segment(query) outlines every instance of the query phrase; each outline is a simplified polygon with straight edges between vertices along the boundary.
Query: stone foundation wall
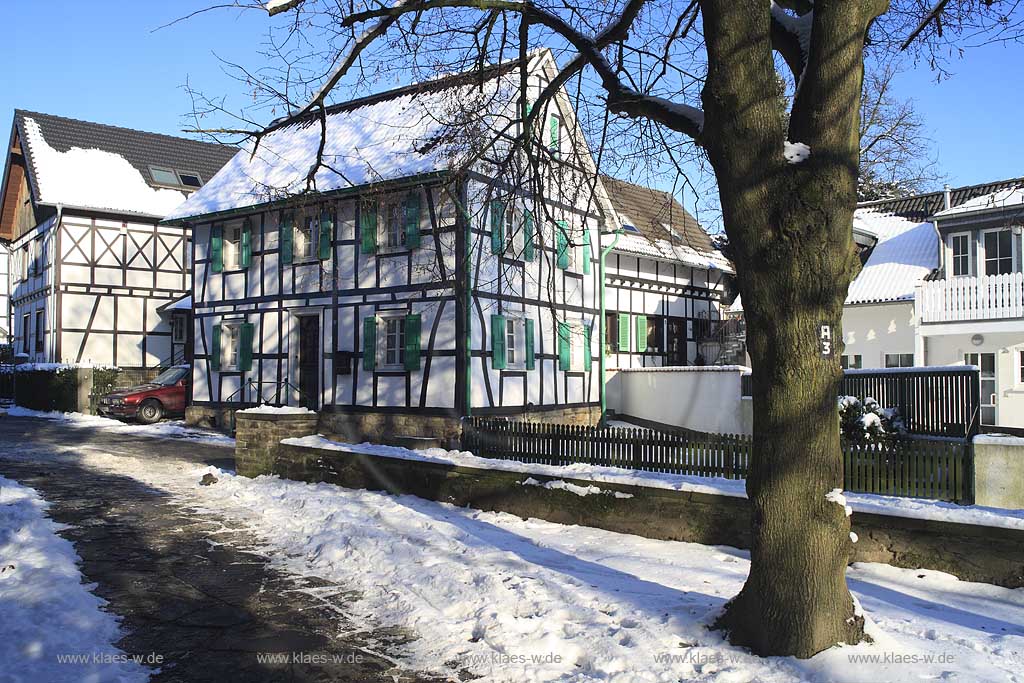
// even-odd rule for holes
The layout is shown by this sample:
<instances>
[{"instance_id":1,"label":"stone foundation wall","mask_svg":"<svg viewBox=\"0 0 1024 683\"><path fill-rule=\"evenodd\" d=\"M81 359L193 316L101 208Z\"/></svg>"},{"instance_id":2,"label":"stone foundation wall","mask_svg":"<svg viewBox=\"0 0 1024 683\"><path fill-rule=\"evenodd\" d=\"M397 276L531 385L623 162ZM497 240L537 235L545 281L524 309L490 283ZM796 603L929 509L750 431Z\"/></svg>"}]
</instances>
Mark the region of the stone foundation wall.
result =
<instances>
[{"instance_id":1,"label":"stone foundation wall","mask_svg":"<svg viewBox=\"0 0 1024 683\"><path fill-rule=\"evenodd\" d=\"M583 407L578 407L550 410L537 410L497 416L518 422L554 423L595 426L600 420L600 409L598 405ZM485 417L490 417L486 410L482 410L473 414Z\"/></svg>"},{"instance_id":2,"label":"stone foundation wall","mask_svg":"<svg viewBox=\"0 0 1024 683\"><path fill-rule=\"evenodd\" d=\"M367 442L388 444L393 442L396 437L421 437L436 440L437 445L448 448L458 448L461 432L461 425L459 417L451 416L418 414L414 411L407 413L347 412L342 410L326 409L320 412L318 432L334 440L357 443Z\"/></svg>"},{"instance_id":3,"label":"stone foundation wall","mask_svg":"<svg viewBox=\"0 0 1024 683\"><path fill-rule=\"evenodd\" d=\"M522 484L528 477L547 482L551 477L462 467L293 446L280 445L273 456L262 455L261 470L296 480L333 483L341 486L405 494L483 510L507 512L525 518L534 517L562 524L576 524L659 539L750 548L749 503L743 498L566 479L582 486L595 485L603 491L619 491L632 497L597 494L581 497L567 491ZM854 513L852 525L860 540L854 545L852 561L882 562L902 567L935 569L953 574L964 580L986 582L1014 588L1024 586L1024 531L863 513Z\"/></svg>"},{"instance_id":4,"label":"stone foundation wall","mask_svg":"<svg viewBox=\"0 0 1024 683\"><path fill-rule=\"evenodd\" d=\"M230 435L234 432L234 415L242 407L232 408L224 408L208 406L195 406L191 405L186 407L185 418L186 425L214 429Z\"/></svg>"},{"instance_id":5,"label":"stone foundation wall","mask_svg":"<svg viewBox=\"0 0 1024 683\"><path fill-rule=\"evenodd\" d=\"M235 416L236 434L236 448L235 452L236 470L240 475L252 477L275 472L275 464L282 446L279 441L287 438L300 437L316 434L318 416L314 414L282 414L237 412Z\"/></svg>"}]
</instances>

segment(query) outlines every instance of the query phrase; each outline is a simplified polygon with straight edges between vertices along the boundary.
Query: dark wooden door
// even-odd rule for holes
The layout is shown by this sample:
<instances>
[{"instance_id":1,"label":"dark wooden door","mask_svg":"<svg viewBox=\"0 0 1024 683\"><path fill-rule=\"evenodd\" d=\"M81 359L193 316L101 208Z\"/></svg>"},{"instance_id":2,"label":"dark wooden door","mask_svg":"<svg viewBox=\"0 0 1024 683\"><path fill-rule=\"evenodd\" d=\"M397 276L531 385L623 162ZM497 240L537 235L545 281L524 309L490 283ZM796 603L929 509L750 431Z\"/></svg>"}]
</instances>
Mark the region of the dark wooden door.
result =
<instances>
[{"instance_id":1,"label":"dark wooden door","mask_svg":"<svg viewBox=\"0 0 1024 683\"><path fill-rule=\"evenodd\" d=\"M687 364L687 359L686 355L687 349L686 320L682 318L672 317L668 319L666 347L667 347L667 364L671 366L683 366Z\"/></svg>"},{"instance_id":2,"label":"dark wooden door","mask_svg":"<svg viewBox=\"0 0 1024 683\"><path fill-rule=\"evenodd\" d=\"M320 359L319 358L319 318L315 316L300 316L299 321L299 388L301 393L300 402L306 407L312 410L318 409Z\"/></svg>"}]
</instances>

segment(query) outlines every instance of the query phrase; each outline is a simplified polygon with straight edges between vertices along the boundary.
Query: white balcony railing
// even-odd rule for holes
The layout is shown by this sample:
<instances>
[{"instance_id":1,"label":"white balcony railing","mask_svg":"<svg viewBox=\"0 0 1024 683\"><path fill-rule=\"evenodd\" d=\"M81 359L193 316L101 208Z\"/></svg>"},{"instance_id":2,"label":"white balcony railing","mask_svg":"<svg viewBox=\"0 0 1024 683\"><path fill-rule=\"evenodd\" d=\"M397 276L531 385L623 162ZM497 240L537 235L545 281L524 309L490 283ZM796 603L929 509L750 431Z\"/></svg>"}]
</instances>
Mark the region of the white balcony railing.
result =
<instances>
[{"instance_id":1,"label":"white balcony railing","mask_svg":"<svg viewBox=\"0 0 1024 683\"><path fill-rule=\"evenodd\" d=\"M957 277L920 283L915 298L921 323L1008 319L1024 317L1024 273L1018 272L1008 274L972 277Z\"/></svg>"}]
</instances>

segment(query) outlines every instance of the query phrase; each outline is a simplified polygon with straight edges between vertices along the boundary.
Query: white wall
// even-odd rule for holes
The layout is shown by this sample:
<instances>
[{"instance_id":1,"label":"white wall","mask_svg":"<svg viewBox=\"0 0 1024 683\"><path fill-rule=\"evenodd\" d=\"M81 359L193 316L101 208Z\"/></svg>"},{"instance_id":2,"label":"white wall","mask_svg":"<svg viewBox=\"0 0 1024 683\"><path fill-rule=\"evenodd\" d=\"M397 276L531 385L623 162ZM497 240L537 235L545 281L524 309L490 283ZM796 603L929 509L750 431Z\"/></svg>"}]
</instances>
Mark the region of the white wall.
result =
<instances>
[{"instance_id":1,"label":"white wall","mask_svg":"<svg viewBox=\"0 0 1024 683\"><path fill-rule=\"evenodd\" d=\"M996 424L1011 427L1024 427L1024 384L1020 380L1019 354L1024 348L1024 326L1020 332L983 334L984 342L980 345L974 345L971 340L973 333L925 337L925 352L927 365L945 365L964 364L964 355L970 353L994 353L996 360Z\"/></svg>"},{"instance_id":2,"label":"white wall","mask_svg":"<svg viewBox=\"0 0 1024 683\"><path fill-rule=\"evenodd\" d=\"M752 434L750 401L742 399L740 377L746 369L738 366L711 366L699 367L688 366L684 367L623 369L610 376L607 395L608 408L620 414L698 431L725 434Z\"/></svg>"},{"instance_id":3,"label":"white wall","mask_svg":"<svg viewBox=\"0 0 1024 683\"><path fill-rule=\"evenodd\" d=\"M9 274L10 262L9 243L0 241L0 344L7 343L6 334L13 334L10 318L10 285Z\"/></svg>"},{"instance_id":4,"label":"white wall","mask_svg":"<svg viewBox=\"0 0 1024 683\"><path fill-rule=\"evenodd\" d=\"M872 304L844 307L842 324L845 344L845 349L842 353L849 356L862 355L862 367L867 368L885 367L884 358L885 353L914 353L915 349L914 307L912 301L883 304Z\"/></svg>"}]
</instances>

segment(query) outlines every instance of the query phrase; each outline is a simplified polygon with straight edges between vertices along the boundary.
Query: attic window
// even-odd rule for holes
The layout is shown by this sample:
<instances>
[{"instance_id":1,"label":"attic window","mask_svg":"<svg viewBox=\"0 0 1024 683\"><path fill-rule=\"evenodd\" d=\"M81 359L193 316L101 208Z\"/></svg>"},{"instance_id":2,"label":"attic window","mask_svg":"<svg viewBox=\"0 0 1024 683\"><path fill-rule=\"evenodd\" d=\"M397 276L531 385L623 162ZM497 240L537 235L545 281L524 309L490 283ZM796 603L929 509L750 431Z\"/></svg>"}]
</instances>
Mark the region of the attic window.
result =
<instances>
[{"instance_id":1,"label":"attic window","mask_svg":"<svg viewBox=\"0 0 1024 683\"><path fill-rule=\"evenodd\" d=\"M154 182L160 185L186 187L187 188L198 188L202 186L202 181L200 177L197 173L150 166L149 169Z\"/></svg>"},{"instance_id":2,"label":"attic window","mask_svg":"<svg viewBox=\"0 0 1024 683\"><path fill-rule=\"evenodd\" d=\"M178 179L173 170L158 168L154 167L150 167L152 177L155 183L166 185L179 185Z\"/></svg>"},{"instance_id":3,"label":"attic window","mask_svg":"<svg viewBox=\"0 0 1024 683\"><path fill-rule=\"evenodd\" d=\"M622 228L628 232L638 233L640 232L634 225L630 224L623 224Z\"/></svg>"}]
</instances>

